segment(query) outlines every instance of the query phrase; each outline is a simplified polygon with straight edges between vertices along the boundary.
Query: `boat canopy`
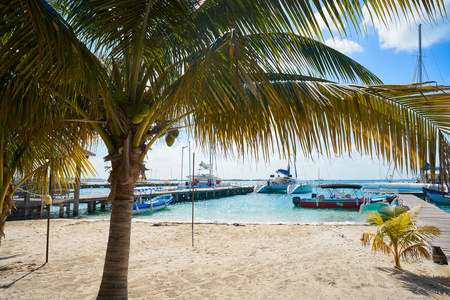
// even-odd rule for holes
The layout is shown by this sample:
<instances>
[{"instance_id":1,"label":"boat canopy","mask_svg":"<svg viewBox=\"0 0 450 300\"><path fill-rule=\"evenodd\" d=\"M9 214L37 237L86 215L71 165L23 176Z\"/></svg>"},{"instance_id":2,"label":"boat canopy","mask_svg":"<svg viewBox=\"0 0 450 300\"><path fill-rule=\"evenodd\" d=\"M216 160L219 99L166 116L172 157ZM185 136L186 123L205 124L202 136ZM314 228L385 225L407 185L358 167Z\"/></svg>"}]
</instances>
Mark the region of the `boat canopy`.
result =
<instances>
[{"instance_id":1,"label":"boat canopy","mask_svg":"<svg viewBox=\"0 0 450 300\"><path fill-rule=\"evenodd\" d=\"M278 169L276 172L280 174L286 175L286 176L290 175L290 168L289 166L287 170L283 169Z\"/></svg>"},{"instance_id":2,"label":"boat canopy","mask_svg":"<svg viewBox=\"0 0 450 300\"><path fill-rule=\"evenodd\" d=\"M326 189L361 189L362 187L362 185L356 184L323 184L319 187Z\"/></svg>"},{"instance_id":3,"label":"boat canopy","mask_svg":"<svg viewBox=\"0 0 450 300\"><path fill-rule=\"evenodd\" d=\"M424 167L421 169L424 171L429 171L430 169L430 164L428 163L426 163L426 166L424 163ZM439 166L435 166L435 171L439 171Z\"/></svg>"}]
</instances>

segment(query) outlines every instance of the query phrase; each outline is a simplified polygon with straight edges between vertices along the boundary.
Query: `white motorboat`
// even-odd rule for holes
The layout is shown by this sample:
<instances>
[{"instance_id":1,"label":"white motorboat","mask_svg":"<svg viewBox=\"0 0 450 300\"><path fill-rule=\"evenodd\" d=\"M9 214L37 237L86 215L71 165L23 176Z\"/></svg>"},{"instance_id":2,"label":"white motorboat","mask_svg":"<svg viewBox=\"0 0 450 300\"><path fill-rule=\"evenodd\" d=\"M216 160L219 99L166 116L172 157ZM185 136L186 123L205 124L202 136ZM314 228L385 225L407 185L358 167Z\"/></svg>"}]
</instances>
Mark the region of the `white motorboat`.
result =
<instances>
[{"instance_id":1,"label":"white motorboat","mask_svg":"<svg viewBox=\"0 0 450 300\"><path fill-rule=\"evenodd\" d=\"M364 186L365 189L388 190L396 190L400 193L415 193L419 194L423 193L422 189L429 186L429 183L417 182L374 182L370 183L365 183Z\"/></svg>"}]
</instances>

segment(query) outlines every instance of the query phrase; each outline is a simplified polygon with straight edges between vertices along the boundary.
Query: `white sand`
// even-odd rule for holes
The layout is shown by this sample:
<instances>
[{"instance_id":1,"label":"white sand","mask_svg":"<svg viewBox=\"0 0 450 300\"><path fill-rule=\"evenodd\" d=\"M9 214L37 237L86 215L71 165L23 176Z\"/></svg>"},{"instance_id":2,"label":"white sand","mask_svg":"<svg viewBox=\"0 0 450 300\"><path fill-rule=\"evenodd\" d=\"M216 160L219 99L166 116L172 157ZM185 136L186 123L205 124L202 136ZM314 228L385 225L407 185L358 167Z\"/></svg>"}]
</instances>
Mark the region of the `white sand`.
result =
<instances>
[{"instance_id":1,"label":"white sand","mask_svg":"<svg viewBox=\"0 0 450 300\"><path fill-rule=\"evenodd\" d=\"M381 254L372 254L369 247L362 247L360 239L363 232L374 231L375 227L363 226L263 225L247 225L243 226L195 224L195 247L191 246L191 224L167 224L158 227L148 223L133 222L129 277L129 299L450 299L450 279L450 266L434 264L430 259L403 263L403 271L394 268L392 258ZM7 222L5 236L0 251L0 299L95 299L101 278L109 225L109 221L51 220L51 230L49 263L45 265L46 220Z\"/></svg>"}]
</instances>

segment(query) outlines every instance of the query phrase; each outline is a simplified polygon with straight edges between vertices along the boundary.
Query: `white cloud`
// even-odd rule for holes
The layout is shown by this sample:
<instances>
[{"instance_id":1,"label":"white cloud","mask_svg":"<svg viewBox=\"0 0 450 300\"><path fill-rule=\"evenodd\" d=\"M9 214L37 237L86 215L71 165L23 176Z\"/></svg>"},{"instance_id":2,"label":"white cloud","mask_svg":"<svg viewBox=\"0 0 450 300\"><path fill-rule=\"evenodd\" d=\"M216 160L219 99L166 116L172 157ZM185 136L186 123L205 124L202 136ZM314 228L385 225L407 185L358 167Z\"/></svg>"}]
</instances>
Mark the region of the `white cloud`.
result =
<instances>
[{"instance_id":1,"label":"white cloud","mask_svg":"<svg viewBox=\"0 0 450 300\"><path fill-rule=\"evenodd\" d=\"M326 45L333 48L342 53L347 55L351 54L355 52L363 52L364 50L362 46L355 42L347 39L335 38L330 38L325 41Z\"/></svg>"},{"instance_id":2,"label":"white cloud","mask_svg":"<svg viewBox=\"0 0 450 300\"><path fill-rule=\"evenodd\" d=\"M407 17L401 16L397 19L389 20L386 25L385 25L378 21L374 20L373 25L370 19L367 7L364 7L364 16L366 24L373 27L376 32L378 32L380 45L382 49L395 49L396 52L403 51L411 52L418 49L418 24L422 23L422 47L426 48L436 43L447 40L450 40L450 23L437 19L435 23L425 22L419 18L417 14L409 14ZM446 7L450 5L450 0L446 0L445 3Z\"/></svg>"},{"instance_id":3,"label":"white cloud","mask_svg":"<svg viewBox=\"0 0 450 300\"><path fill-rule=\"evenodd\" d=\"M322 18L321 14L317 12L315 13L315 17L318 23L320 30L325 31L330 31L334 34L338 33L339 31L333 22L331 21L332 19L329 13L322 7L325 18L328 21L329 28L328 28L324 19L324 18Z\"/></svg>"}]
</instances>

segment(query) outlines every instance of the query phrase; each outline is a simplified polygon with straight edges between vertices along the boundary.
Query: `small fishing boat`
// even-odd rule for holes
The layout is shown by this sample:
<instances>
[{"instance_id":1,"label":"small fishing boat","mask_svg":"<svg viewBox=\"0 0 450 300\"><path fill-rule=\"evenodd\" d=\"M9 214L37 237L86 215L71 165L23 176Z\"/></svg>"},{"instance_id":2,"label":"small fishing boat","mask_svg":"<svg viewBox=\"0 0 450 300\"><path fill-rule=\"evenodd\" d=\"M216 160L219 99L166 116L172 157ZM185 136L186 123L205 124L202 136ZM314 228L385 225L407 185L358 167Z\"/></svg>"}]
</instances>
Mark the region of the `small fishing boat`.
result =
<instances>
[{"instance_id":1,"label":"small fishing boat","mask_svg":"<svg viewBox=\"0 0 450 300\"><path fill-rule=\"evenodd\" d=\"M305 198L303 199L297 196L293 197L293 205L304 208L313 208L336 209L349 209L358 210L363 203L371 203L385 201L392 196L379 197L371 199L365 199L365 197L357 194L361 192L362 186L357 184L326 184L319 186L323 189L327 189L330 195L327 197L313 193L311 198Z\"/></svg>"},{"instance_id":2,"label":"small fishing boat","mask_svg":"<svg viewBox=\"0 0 450 300\"><path fill-rule=\"evenodd\" d=\"M173 196L170 194L165 194L167 195L163 195L141 202L143 203L135 202L133 204L132 213L137 214L145 212L152 212L164 209L173 201Z\"/></svg>"},{"instance_id":3,"label":"small fishing boat","mask_svg":"<svg viewBox=\"0 0 450 300\"><path fill-rule=\"evenodd\" d=\"M434 202L439 205L450 205L450 193L437 190L438 189L427 188L423 188L423 191L426 197L428 198L428 197Z\"/></svg>"}]
</instances>

